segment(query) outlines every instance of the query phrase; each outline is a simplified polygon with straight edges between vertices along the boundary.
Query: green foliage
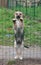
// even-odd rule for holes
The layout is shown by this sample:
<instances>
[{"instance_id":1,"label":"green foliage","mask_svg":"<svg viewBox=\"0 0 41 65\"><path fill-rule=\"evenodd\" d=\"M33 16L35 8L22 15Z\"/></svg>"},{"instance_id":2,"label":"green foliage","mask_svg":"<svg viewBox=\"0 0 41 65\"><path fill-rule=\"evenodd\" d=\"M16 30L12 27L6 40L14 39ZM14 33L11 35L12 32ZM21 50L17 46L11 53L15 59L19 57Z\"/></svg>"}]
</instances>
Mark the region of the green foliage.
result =
<instances>
[{"instance_id":1,"label":"green foliage","mask_svg":"<svg viewBox=\"0 0 41 65\"><path fill-rule=\"evenodd\" d=\"M25 37L24 35L25 39L24 41L26 46L27 45L29 44L32 45L36 45L36 44L41 46L41 22L37 21L38 19L41 20L41 7L39 6L40 7L36 7L35 10L35 15L34 12L34 8L32 7L27 8L27 15L26 12L26 8L22 7L24 8L21 7L20 11L22 11L23 12L25 16L24 21L24 25ZM0 8L0 45L14 45L14 34L13 25L12 18L14 17L14 13L16 9L13 8L13 10L5 8ZM19 10L19 8L17 6L17 10ZM29 20L29 18L30 16L31 18ZM35 20L33 19L35 16ZM26 16L27 16L27 17L26 18ZM36 19L37 19L37 20L36 21ZM29 16L29 17L28 17L28 16Z\"/></svg>"},{"instance_id":2,"label":"green foliage","mask_svg":"<svg viewBox=\"0 0 41 65\"><path fill-rule=\"evenodd\" d=\"M7 65L12 65L17 63L14 61L9 61Z\"/></svg>"}]
</instances>

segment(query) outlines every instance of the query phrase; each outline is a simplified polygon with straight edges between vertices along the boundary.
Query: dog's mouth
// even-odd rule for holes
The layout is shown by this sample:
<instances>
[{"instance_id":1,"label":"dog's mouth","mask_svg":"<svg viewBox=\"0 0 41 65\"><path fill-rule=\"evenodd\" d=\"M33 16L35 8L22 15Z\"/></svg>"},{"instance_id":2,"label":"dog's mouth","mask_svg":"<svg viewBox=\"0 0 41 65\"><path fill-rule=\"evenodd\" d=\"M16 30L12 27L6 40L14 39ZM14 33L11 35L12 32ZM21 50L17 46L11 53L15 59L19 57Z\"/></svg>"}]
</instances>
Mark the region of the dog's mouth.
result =
<instances>
[{"instance_id":1,"label":"dog's mouth","mask_svg":"<svg viewBox=\"0 0 41 65\"><path fill-rule=\"evenodd\" d=\"M21 19L20 18L19 14L18 16L16 16L17 19Z\"/></svg>"}]
</instances>

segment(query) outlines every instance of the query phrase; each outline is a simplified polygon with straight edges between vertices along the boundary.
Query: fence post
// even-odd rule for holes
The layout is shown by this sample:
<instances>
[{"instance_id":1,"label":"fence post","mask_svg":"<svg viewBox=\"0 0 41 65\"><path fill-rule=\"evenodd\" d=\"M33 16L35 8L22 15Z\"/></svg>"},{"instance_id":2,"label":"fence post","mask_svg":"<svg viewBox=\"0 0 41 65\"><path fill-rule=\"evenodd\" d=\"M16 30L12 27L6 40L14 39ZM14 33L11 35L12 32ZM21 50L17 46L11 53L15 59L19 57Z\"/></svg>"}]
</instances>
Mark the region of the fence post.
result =
<instances>
[{"instance_id":1,"label":"fence post","mask_svg":"<svg viewBox=\"0 0 41 65\"><path fill-rule=\"evenodd\" d=\"M26 1L26 16L27 14L27 0Z\"/></svg>"},{"instance_id":2,"label":"fence post","mask_svg":"<svg viewBox=\"0 0 41 65\"><path fill-rule=\"evenodd\" d=\"M16 1L16 8L15 6L17 12L17 0Z\"/></svg>"},{"instance_id":3,"label":"fence post","mask_svg":"<svg viewBox=\"0 0 41 65\"><path fill-rule=\"evenodd\" d=\"M34 20L35 18L35 0L34 1Z\"/></svg>"}]
</instances>

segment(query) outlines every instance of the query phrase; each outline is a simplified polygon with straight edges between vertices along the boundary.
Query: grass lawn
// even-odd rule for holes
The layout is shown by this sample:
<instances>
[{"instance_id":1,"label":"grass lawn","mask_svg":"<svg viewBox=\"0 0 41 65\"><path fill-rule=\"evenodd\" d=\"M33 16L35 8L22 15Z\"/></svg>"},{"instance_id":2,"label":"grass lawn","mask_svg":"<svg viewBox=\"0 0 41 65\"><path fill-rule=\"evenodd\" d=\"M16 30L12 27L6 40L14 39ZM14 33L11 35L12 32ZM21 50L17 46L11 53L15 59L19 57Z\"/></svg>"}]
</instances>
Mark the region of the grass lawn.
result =
<instances>
[{"instance_id":1,"label":"grass lawn","mask_svg":"<svg viewBox=\"0 0 41 65\"><path fill-rule=\"evenodd\" d=\"M28 19L26 16L24 19L24 25L25 37L24 35L25 39L24 42L25 40L25 45L29 45L27 44L32 45L37 45L41 46L41 22L37 21L39 19L40 21L41 19L41 7L39 6L40 7L36 7L35 10L35 15L34 12L34 8L27 8L27 15L31 17L31 19ZM12 19L14 16L13 15L15 11L15 9L11 10L12 9L0 8L0 45L14 45L14 35L13 24ZM25 15L26 13L26 9L25 8L21 8L21 10ZM33 20L34 16L36 18L34 19L38 19L37 20ZM17 7L17 9L18 9L18 8Z\"/></svg>"}]
</instances>

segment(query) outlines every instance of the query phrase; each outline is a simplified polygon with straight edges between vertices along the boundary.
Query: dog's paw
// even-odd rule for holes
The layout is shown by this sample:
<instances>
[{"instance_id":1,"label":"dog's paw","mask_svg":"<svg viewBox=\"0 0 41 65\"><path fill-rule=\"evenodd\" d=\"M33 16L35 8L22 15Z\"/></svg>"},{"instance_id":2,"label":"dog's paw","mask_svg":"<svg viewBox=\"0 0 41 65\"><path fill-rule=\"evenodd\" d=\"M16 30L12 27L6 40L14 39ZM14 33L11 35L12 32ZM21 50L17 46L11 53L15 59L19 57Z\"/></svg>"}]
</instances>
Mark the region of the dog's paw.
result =
<instances>
[{"instance_id":1,"label":"dog's paw","mask_svg":"<svg viewBox=\"0 0 41 65\"><path fill-rule=\"evenodd\" d=\"M24 57L19 57L20 60L24 59L22 58Z\"/></svg>"},{"instance_id":2,"label":"dog's paw","mask_svg":"<svg viewBox=\"0 0 41 65\"><path fill-rule=\"evenodd\" d=\"M14 59L18 59L18 56L15 56Z\"/></svg>"}]
</instances>

